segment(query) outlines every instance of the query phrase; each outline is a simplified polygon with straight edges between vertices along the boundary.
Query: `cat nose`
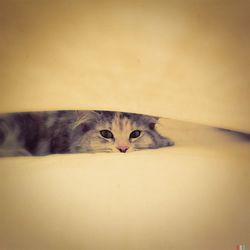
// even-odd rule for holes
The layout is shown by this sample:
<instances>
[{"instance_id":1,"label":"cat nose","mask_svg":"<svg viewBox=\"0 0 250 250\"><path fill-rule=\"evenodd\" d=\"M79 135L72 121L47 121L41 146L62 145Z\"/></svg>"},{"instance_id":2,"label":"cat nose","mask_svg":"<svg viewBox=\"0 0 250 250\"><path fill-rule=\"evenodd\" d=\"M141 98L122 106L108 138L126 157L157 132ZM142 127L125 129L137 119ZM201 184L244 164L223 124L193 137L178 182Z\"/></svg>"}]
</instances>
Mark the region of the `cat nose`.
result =
<instances>
[{"instance_id":1,"label":"cat nose","mask_svg":"<svg viewBox=\"0 0 250 250\"><path fill-rule=\"evenodd\" d=\"M128 149L129 148L125 146L123 147L118 147L117 149L122 153L126 153L126 152Z\"/></svg>"}]
</instances>

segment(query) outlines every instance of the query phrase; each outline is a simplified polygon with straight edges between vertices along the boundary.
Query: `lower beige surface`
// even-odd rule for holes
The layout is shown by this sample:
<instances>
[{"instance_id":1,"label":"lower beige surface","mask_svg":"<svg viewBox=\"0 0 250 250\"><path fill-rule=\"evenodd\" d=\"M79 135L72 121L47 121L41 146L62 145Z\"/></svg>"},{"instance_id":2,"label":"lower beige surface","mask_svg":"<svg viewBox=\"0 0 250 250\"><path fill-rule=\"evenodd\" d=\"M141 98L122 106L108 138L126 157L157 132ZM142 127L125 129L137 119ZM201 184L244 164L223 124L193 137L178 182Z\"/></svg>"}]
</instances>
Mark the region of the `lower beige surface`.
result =
<instances>
[{"instance_id":1,"label":"lower beige surface","mask_svg":"<svg viewBox=\"0 0 250 250\"><path fill-rule=\"evenodd\" d=\"M205 127L169 120L161 122L159 129L166 132L177 141L175 147L124 154L118 153L69 155L29 158L6 158L0 160L0 189L1 193L0 228L0 250L7 250L126 250L136 249L151 250L165 249L180 250L211 250L235 250L237 244L244 243L250 246L250 203L249 199L250 183L249 153L250 144Z\"/></svg>"}]
</instances>

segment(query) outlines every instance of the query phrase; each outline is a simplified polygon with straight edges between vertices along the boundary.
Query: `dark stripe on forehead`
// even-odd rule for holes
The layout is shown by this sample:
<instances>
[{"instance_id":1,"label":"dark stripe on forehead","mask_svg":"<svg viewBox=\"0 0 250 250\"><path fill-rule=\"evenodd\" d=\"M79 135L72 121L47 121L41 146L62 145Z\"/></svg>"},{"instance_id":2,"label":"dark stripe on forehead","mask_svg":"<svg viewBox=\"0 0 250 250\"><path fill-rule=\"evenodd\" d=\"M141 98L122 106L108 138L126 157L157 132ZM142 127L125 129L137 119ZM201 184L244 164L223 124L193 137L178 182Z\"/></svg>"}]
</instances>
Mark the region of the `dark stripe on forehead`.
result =
<instances>
[{"instance_id":1,"label":"dark stripe on forehead","mask_svg":"<svg viewBox=\"0 0 250 250\"><path fill-rule=\"evenodd\" d=\"M118 116L119 122L118 120L119 124L119 127L122 131L123 127L123 121L120 115Z\"/></svg>"}]
</instances>

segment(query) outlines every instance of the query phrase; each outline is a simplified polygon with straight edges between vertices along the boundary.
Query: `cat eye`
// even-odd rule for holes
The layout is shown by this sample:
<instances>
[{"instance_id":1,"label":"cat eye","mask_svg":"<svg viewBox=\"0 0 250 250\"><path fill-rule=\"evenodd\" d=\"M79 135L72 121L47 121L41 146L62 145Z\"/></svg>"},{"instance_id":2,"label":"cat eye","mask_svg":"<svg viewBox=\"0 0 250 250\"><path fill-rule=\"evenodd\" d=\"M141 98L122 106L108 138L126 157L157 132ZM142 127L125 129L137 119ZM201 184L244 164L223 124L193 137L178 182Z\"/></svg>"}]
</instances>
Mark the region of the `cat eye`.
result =
<instances>
[{"instance_id":1,"label":"cat eye","mask_svg":"<svg viewBox=\"0 0 250 250\"><path fill-rule=\"evenodd\" d=\"M139 130L133 130L135 131L131 132L130 137L130 139L139 137L141 133L141 131Z\"/></svg>"},{"instance_id":2,"label":"cat eye","mask_svg":"<svg viewBox=\"0 0 250 250\"><path fill-rule=\"evenodd\" d=\"M111 131L107 130L101 130L100 132L101 136L107 139L111 139L114 138L114 137Z\"/></svg>"}]
</instances>

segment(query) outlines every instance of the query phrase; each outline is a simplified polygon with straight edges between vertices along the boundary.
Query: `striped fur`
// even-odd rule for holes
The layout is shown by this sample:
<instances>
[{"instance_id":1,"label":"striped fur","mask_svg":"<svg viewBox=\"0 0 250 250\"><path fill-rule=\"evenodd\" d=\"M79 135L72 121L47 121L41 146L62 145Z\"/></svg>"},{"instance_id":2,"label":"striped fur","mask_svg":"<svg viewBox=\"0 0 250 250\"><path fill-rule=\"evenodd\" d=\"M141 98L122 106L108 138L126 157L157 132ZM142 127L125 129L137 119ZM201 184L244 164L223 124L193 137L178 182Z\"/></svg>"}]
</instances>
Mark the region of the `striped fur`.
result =
<instances>
[{"instance_id":1,"label":"striped fur","mask_svg":"<svg viewBox=\"0 0 250 250\"><path fill-rule=\"evenodd\" d=\"M17 113L5 114L0 116L0 156L8 156L31 155L37 156L42 155L65 153L96 152L116 152L121 151L121 148L126 147L127 152L136 150L169 146L174 145L170 140L160 135L155 129L155 124L159 118L144 115L120 112L102 111L51 111L47 112L39 112ZM99 132L104 129L110 131L113 135L112 139L103 138ZM140 130L142 134L137 138L130 138L130 133L135 130Z\"/></svg>"}]
</instances>

